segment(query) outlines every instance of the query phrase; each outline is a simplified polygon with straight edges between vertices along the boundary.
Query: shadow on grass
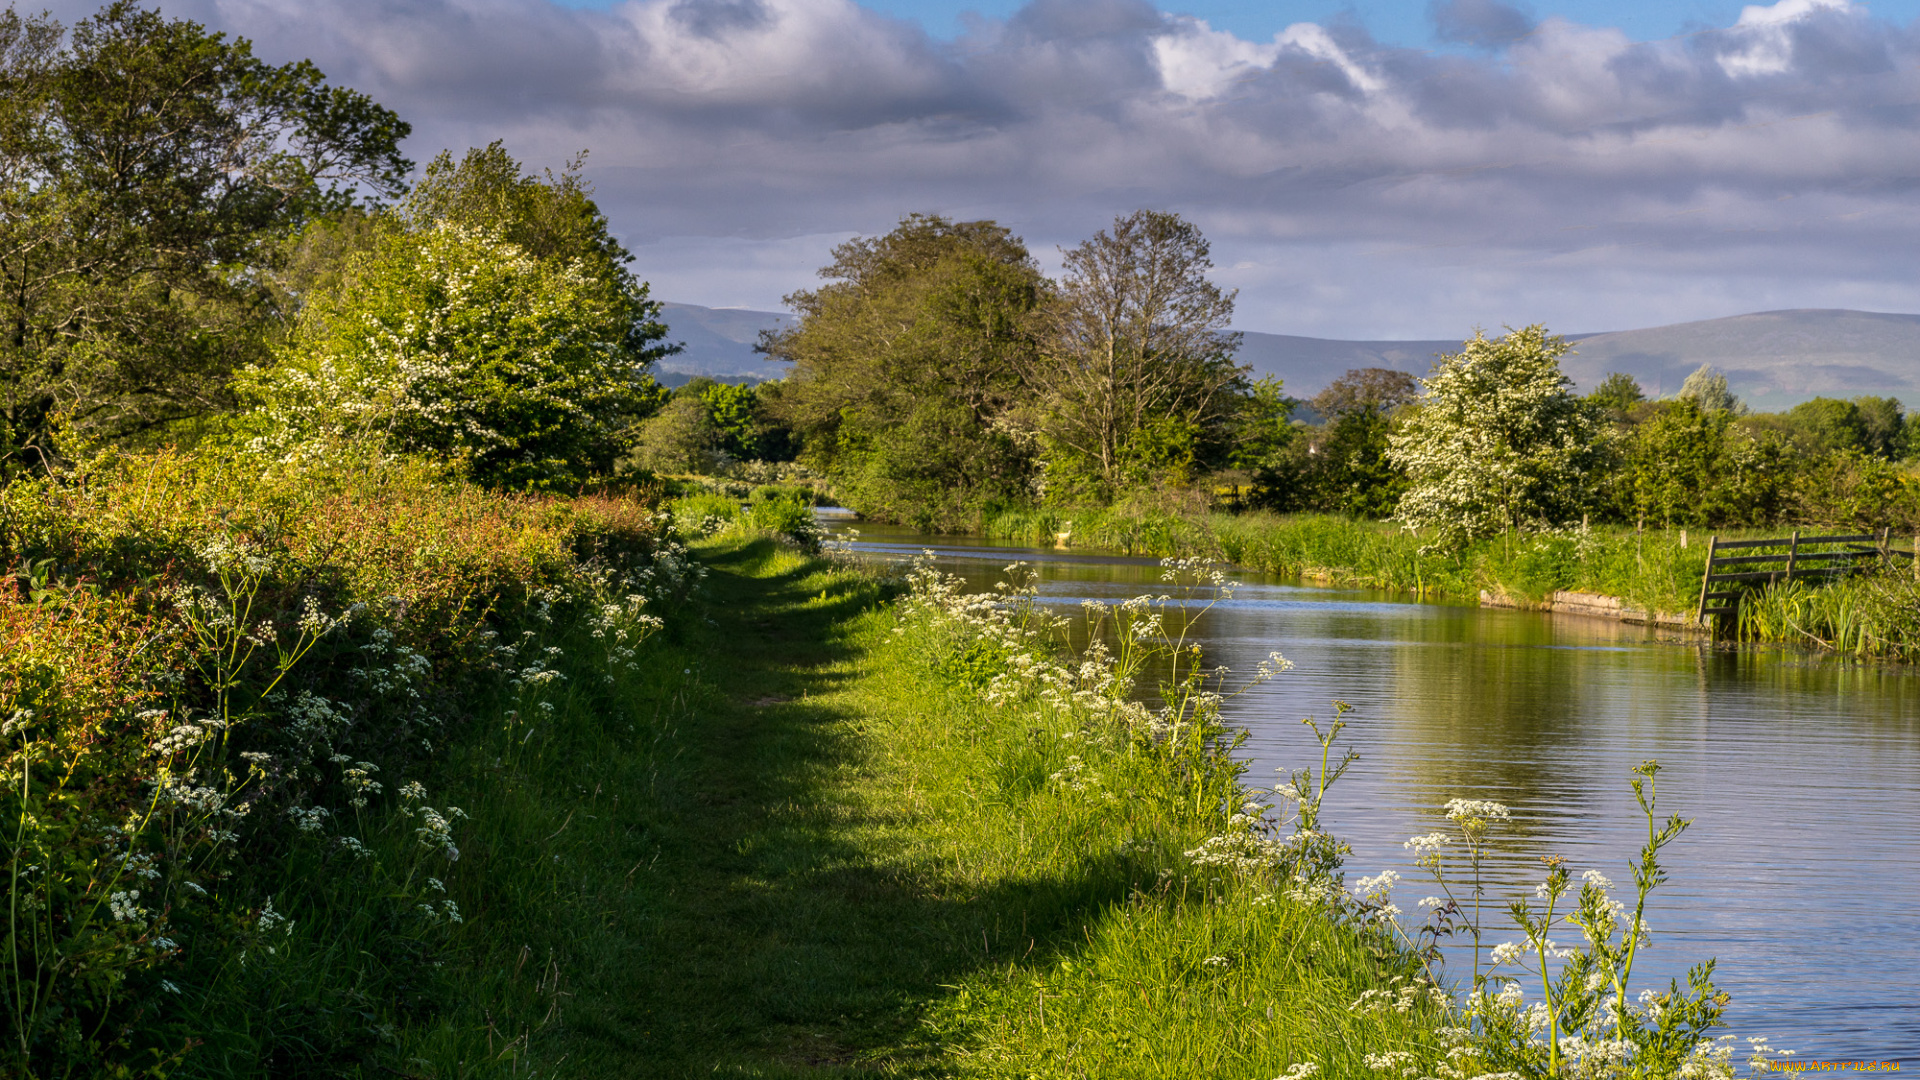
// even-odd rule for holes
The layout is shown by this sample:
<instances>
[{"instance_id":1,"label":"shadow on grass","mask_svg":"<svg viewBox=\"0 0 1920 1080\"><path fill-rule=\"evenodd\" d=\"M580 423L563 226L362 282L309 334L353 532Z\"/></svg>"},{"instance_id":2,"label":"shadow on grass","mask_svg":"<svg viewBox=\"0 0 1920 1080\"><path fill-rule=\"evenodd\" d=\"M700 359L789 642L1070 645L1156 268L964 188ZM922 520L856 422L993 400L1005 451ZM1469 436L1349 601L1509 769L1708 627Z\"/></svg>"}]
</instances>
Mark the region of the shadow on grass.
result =
<instances>
[{"instance_id":1,"label":"shadow on grass","mask_svg":"<svg viewBox=\"0 0 1920 1080\"><path fill-rule=\"evenodd\" d=\"M883 599L876 582L783 559L771 544L757 542L709 552L708 620L686 640L706 690L677 727L682 754L659 787L650 829L631 846L652 859L610 921L591 978L578 978L561 1047L579 1075L632 1076L945 1075L949 1057L921 1023L926 1005L980 966L1040 957L1077 943L1082 922L1127 895L1138 869L1117 859L1087 862L1068 877L969 888L900 855L913 824L863 800L858 781L869 778L860 718L819 697L857 675L851 621Z\"/></svg>"}]
</instances>

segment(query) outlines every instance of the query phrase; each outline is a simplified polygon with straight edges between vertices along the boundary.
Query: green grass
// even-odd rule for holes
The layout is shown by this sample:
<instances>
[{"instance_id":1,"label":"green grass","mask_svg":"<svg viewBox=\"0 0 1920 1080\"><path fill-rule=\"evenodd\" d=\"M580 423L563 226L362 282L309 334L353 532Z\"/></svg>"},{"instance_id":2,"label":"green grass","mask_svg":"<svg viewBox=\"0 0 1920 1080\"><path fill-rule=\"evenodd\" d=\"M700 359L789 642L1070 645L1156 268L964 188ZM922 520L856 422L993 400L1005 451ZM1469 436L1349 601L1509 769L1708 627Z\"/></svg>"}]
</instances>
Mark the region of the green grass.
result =
<instances>
[{"instance_id":1,"label":"green grass","mask_svg":"<svg viewBox=\"0 0 1920 1080\"><path fill-rule=\"evenodd\" d=\"M1103 736L1074 744L1038 706L990 706L976 689L984 668L955 666L888 601L896 586L798 550L808 540L754 530L789 526L788 498L674 507L674 516L723 530L699 551L712 573L692 595L654 507L622 497L524 498L484 492L417 467L263 472L240 462L166 454L105 462L79 483L14 484L0 501L0 551L25 574L0 604L0 714L14 719L6 762L32 781L0 793L14 863L61 870L11 887L63 937L15 962L5 1002L31 991L68 942L92 943L101 969L76 967L34 1013L0 1009L8 1075L507 1077L1191 1075L1192 1064L1273 1071L1298 1060L1351 1064L1357 1049L1427 1039L1416 1020L1334 1021L1356 995L1410 970L1404 957L1242 883L1207 879L1182 855L1222 827L1235 774L1209 772L1205 783ZM294 627L309 596L326 612L367 605L278 683L260 666L208 673L222 646L152 645L229 625L176 601L175 581ZM245 774L244 811L167 811L137 837L141 863L96 842L138 809L159 768ZM182 718L220 707L205 687L230 677L246 688L237 724L197 758L153 746ZM641 626L634 589L665 622L628 665L612 661L594 626ZM1064 785L1075 748L1111 788ZM433 837L443 814L458 856Z\"/></svg>"},{"instance_id":2,"label":"green grass","mask_svg":"<svg viewBox=\"0 0 1920 1080\"><path fill-rule=\"evenodd\" d=\"M1274 1073L1295 1060L1356 1068L1360 1049L1427 1039L1418 1021L1350 1018L1345 1005L1408 964L1291 903L1256 903L1256 891L1159 874L1206 835L1205 822L1153 795L1109 801L1072 794L1045 779L1067 759L1058 734L1037 732L1035 715L987 707L970 688L934 674L874 580L764 541L733 537L704 546L711 573L704 595L649 644L640 671L609 685L594 679L586 633L558 632L567 685L549 722L526 739L483 724L428 777L429 801L465 806L459 864L422 860L407 820L390 813L364 823L375 856L354 868L306 846L279 863L276 907L297 921L197 1001L207 1045L187 1056L181 1075L346 1074L373 1076L1163 1076ZM451 937L396 932L437 873L466 917ZM497 717L513 699L478 704L475 717Z\"/></svg>"},{"instance_id":3,"label":"green grass","mask_svg":"<svg viewBox=\"0 0 1920 1080\"><path fill-rule=\"evenodd\" d=\"M1293 1061L1318 1061L1335 1076L1356 1070L1363 1050L1431 1041L1419 1018L1350 1016L1353 998L1409 971L1408 962L1294 904L1262 902L1251 888L1192 880L1180 852L1205 838L1205 820L1141 789L1112 803L1046 782L1069 751L1036 713L990 707L968 686L936 675L874 580L768 542L733 537L703 547L711 571L701 605L651 645L644 672L610 691L575 678L551 728L510 761L487 739L455 753L437 782L473 814L450 885L468 919L430 976L441 1005L399 1034L385 1073L429 1077L520 1075L596 1077L1107 1076L1275 1075ZM328 938L319 914L307 940Z\"/></svg>"},{"instance_id":4,"label":"green grass","mask_svg":"<svg viewBox=\"0 0 1920 1080\"><path fill-rule=\"evenodd\" d=\"M1768 586L1744 598L1739 610L1739 635L1746 639L1808 646L1864 658L1894 659L1909 662L1920 660L1920 575L1898 565L1883 572L1857 575L1818 588L1799 581Z\"/></svg>"},{"instance_id":5,"label":"green grass","mask_svg":"<svg viewBox=\"0 0 1920 1080\"><path fill-rule=\"evenodd\" d=\"M1073 545L1153 555L1210 555L1259 572L1473 601L1483 590L1522 602L1537 602L1559 589L1617 596L1642 609L1691 615L1697 599L1708 532L1694 529L1681 547L1682 531L1602 526L1489 538L1457 551L1427 550L1430 538L1390 523L1319 514L1221 513L1187 516L1090 510L1070 511L1035 510L998 512L982 521L987 536L1048 544L1067 531ZM1723 539L1763 534L1728 530Z\"/></svg>"}]
</instances>

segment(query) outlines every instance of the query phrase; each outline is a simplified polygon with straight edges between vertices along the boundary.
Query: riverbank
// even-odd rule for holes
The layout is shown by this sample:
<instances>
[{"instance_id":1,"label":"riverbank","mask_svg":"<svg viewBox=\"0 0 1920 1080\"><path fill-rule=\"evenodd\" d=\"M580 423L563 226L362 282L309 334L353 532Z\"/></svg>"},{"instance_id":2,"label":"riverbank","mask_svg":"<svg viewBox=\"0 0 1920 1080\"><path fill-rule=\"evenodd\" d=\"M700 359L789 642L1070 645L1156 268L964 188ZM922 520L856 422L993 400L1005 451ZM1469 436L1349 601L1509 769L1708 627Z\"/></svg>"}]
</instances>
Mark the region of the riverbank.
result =
<instances>
[{"instance_id":1,"label":"riverbank","mask_svg":"<svg viewBox=\"0 0 1920 1080\"><path fill-rule=\"evenodd\" d=\"M1423 596L1621 621L1684 634L1708 633L1694 618L1706 556L1708 533L1606 526L1568 528L1484 539L1457 551L1425 551L1425 537L1389 523L1315 514L1181 514L1108 510L1017 510L989 514L980 526L987 537L1043 545L1087 546L1155 556L1205 556L1252 570L1317 582L1403 591ZM1899 568L1822 587L1796 584L1760 589L1744 601L1734 633L1742 640L1795 645L1872 659L1920 661L1920 594L1913 577ZM1713 533L1725 541L1778 535L1778 531L1727 530Z\"/></svg>"},{"instance_id":2,"label":"riverbank","mask_svg":"<svg viewBox=\"0 0 1920 1080\"><path fill-rule=\"evenodd\" d=\"M1457 551L1427 550L1428 538L1391 523L1320 514L1214 513L1188 515L1120 510L1024 510L990 514L981 522L985 536L1041 544L1062 542L1164 557L1199 555L1221 558L1250 570L1328 583L1411 592L1422 596L1477 601L1484 593L1503 606L1531 606L1549 602L1556 591L1613 597L1657 620L1691 618L1706 557L1706 535L1682 530L1640 530L1615 526L1578 527L1483 539Z\"/></svg>"}]
</instances>

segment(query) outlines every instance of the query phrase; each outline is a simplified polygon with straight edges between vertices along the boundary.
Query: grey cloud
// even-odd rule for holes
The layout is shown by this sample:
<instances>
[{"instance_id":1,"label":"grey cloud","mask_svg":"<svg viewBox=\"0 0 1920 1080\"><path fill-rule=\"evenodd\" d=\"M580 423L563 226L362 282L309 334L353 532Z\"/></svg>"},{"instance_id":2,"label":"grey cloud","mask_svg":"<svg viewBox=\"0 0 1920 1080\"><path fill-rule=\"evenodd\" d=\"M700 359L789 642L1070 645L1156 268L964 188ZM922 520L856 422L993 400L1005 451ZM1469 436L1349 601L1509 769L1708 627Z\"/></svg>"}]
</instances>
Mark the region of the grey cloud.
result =
<instances>
[{"instance_id":1,"label":"grey cloud","mask_svg":"<svg viewBox=\"0 0 1920 1080\"><path fill-rule=\"evenodd\" d=\"M338 80L365 90L415 123L414 158L501 138L522 158L545 165L590 146L590 173L617 229L641 251L686 252L692 237L729 238L720 250L796 252L790 238L883 229L912 209L1000 218L1045 251L1142 204L1176 209L1204 223L1223 266L1300 258L1299 272L1244 271L1243 312L1266 311L1320 334L1345 317L1352 335L1433 334L1494 317L1459 305L1498 305L1500 287L1540 308L1606 311L1575 328L1600 330L1639 303L1669 322L1740 292L1733 282L1766 277L1752 294L1791 302L1795 280L1828 307L1853 289L1863 303L1920 309L1914 251L1920 250L1919 35L1847 7L1775 8L1776 17L1649 44L1484 0L1435 4L1435 17L1457 41L1502 45L1496 57L1389 47L1350 22L1290 29L1271 42L1243 41L1135 0L1041 0L952 42L842 0L633 0L604 12L565 9L539 0L186 0L167 9L252 38L267 59L311 57ZM740 304L742 297L673 293L667 265L642 268L670 298ZM708 262L698 281L725 277Z\"/></svg>"},{"instance_id":2,"label":"grey cloud","mask_svg":"<svg viewBox=\"0 0 1920 1080\"><path fill-rule=\"evenodd\" d=\"M1015 40L1077 41L1131 37L1163 29L1165 20L1147 0L1032 0L1008 21L1009 37Z\"/></svg>"},{"instance_id":3,"label":"grey cloud","mask_svg":"<svg viewBox=\"0 0 1920 1080\"><path fill-rule=\"evenodd\" d=\"M1535 25L1530 15L1522 9L1492 0L1434 0L1429 5L1428 11L1439 40L1488 48L1504 46L1530 33Z\"/></svg>"},{"instance_id":4,"label":"grey cloud","mask_svg":"<svg viewBox=\"0 0 1920 1080\"><path fill-rule=\"evenodd\" d=\"M771 22L771 14L759 0L678 0L668 10L669 17L699 37L717 39L727 32L763 26Z\"/></svg>"}]
</instances>

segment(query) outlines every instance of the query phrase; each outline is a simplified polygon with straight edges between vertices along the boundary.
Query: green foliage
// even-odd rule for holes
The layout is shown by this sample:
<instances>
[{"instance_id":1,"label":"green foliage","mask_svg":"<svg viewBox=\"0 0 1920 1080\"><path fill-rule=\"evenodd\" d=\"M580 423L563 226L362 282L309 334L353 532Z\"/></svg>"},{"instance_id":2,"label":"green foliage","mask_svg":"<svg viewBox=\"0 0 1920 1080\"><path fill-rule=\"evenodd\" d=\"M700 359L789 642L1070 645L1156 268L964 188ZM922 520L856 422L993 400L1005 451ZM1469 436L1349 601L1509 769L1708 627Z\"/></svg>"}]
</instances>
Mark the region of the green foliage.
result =
<instances>
[{"instance_id":1,"label":"green foliage","mask_svg":"<svg viewBox=\"0 0 1920 1080\"><path fill-rule=\"evenodd\" d=\"M1198 229L1175 214L1143 210L1124 217L1064 254L1064 277L1036 312L1038 348L1021 356L1023 383L1034 395L1029 421L1047 446L1049 498L1059 499L1059 479L1081 479L1066 492L1070 500L1109 501L1131 486L1189 482L1199 468L1225 463L1246 373L1232 361L1240 336L1229 331L1234 297L1208 280L1210 247Z\"/></svg>"},{"instance_id":2,"label":"green foliage","mask_svg":"<svg viewBox=\"0 0 1920 1080\"><path fill-rule=\"evenodd\" d=\"M1615 417L1623 417L1638 404L1646 400L1644 391L1632 376L1619 372L1612 372L1600 384L1586 399Z\"/></svg>"},{"instance_id":3,"label":"green foliage","mask_svg":"<svg viewBox=\"0 0 1920 1080\"><path fill-rule=\"evenodd\" d=\"M950 529L973 518L983 505L1024 495L1033 469L1030 456L1002 419L1018 400L1018 359L1033 349L1024 321L1043 296L1044 281L1019 239L992 222L951 222L936 216L911 215L885 237L855 239L835 249L834 262L820 272L828 285L786 297L801 319L795 327L763 343L770 355L796 364L772 407L805 442L807 460L830 474L844 502L870 516Z\"/></svg>"},{"instance_id":4,"label":"green foliage","mask_svg":"<svg viewBox=\"0 0 1920 1080\"><path fill-rule=\"evenodd\" d=\"M1398 504L1397 515L1414 528L1433 528L1442 543L1455 544L1524 526L1560 523L1576 517L1592 497L1588 486L1597 465L1596 422L1591 410L1574 397L1558 362L1569 346L1537 325L1513 331L1494 342L1477 333L1459 353L1442 357L1425 383L1426 392L1400 429L1389 437L1389 461L1406 470L1410 485Z\"/></svg>"},{"instance_id":5,"label":"green foliage","mask_svg":"<svg viewBox=\"0 0 1920 1080\"><path fill-rule=\"evenodd\" d=\"M63 32L60 25L7 8L0 16L0 326L0 459L15 467L59 457L63 441L147 437L229 406L228 376L266 351L275 299L271 277L288 234L316 216L341 210L359 185L385 195L397 191L410 167L397 150L409 127L363 95L332 85L307 61L272 67L253 57L249 44L120 0Z\"/></svg>"},{"instance_id":6,"label":"green foliage","mask_svg":"<svg viewBox=\"0 0 1920 1080\"><path fill-rule=\"evenodd\" d=\"M662 396L647 371L654 360L677 349L659 344L666 332L646 288L625 269L632 257L612 239L574 164L561 174L529 178L498 144L469 152L457 166L448 153L437 157L397 211L364 223L349 217L317 224L302 234L289 267L300 273L285 286L300 305L293 335L273 366L245 370L237 386L259 412L238 422L257 450L274 455L328 455L339 444L374 445L393 453L427 454L454 462L483 484L525 490L574 487L611 470L640 419L657 408Z\"/></svg>"},{"instance_id":7,"label":"green foliage","mask_svg":"<svg viewBox=\"0 0 1920 1080\"><path fill-rule=\"evenodd\" d=\"M630 329L631 305L576 263L539 259L490 233L443 221L422 232L394 229L352 267L350 288L313 297L302 312L299 338L274 367L249 371L241 386L261 410L245 424L256 431L255 449L274 456L325 455L341 445L373 445L394 453L422 453L453 461L484 485L526 490L577 486L595 473L609 472L635 414L651 400L651 381L622 338Z\"/></svg>"},{"instance_id":8,"label":"green foliage","mask_svg":"<svg viewBox=\"0 0 1920 1080\"><path fill-rule=\"evenodd\" d=\"M1789 481L1794 487L1780 517L1798 523L1860 529L1890 528L1902 532L1920 531L1920 480L1909 470L1856 450L1821 456L1799 462Z\"/></svg>"},{"instance_id":9,"label":"green foliage","mask_svg":"<svg viewBox=\"0 0 1920 1080\"><path fill-rule=\"evenodd\" d=\"M765 460L765 455L761 451L761 435L758 411L758 396L752 386L713 383L700 390L699 397L706 407L708 416L717 433L720 451L737 460Z\"/></svg>"},{"instance_id":10,"label":"green foliage","mask_svg":"<svg viewBox=\"0 0 1920 1080\"><path fill-rule=\"evenodd\" d=\"M1865 450L1868 439L1867 427L1859 406L1852 402L1820 397L1794 406L1787 414L1789 420L1805 438L1812 450L1829 452Z\"/></svg>"},{"instance_id":11,"label":"green foliage","mask_svg":"<svg viewBox=\"0 0 1920 1080\"><path fill-rule=\"evenodd\" d=\"M1245 504L1260 509L1287 511L1305 509L1377 518L1391 513L1406 485L1405 472L1388 459L1388 437L1397 416L1416 396L1417 382L1408 374L1393 369L1368 368L1348 371L1309 403L1322 420L1321 426L1287 425L1280 437L1267 439L1252 471L1255 487ZM1232 461L1244 469L1251 463L1247 455L1237 449ZM1247 407L1264 408L1257 383Z\"/></svg>"},{"instance_id":12,"label":"green foliage","mask_svg":"<svg viewBox=\"0 0 1920 1080\"><path fill-rule=\"evenodd\" d=\"M723 439L705 402L697 395L674 395L639 427L634 444L633 461L641 467L657 473L670 474L704 474L712 472L720 461L716 454Z\"/></svg>"},{"instance_id":13,"label":"green foliage","mask_svg":"<svg viewBox=\"0 0 1920 1080\"><path fill-rule=\"evenodd\" d=\"M1285 395L1282 380L1272 377L1264 377L1252 383L1239 404L1240 410L1228 462L1233 468L1244 471L1252 480L1256 493L1255 502L1269 502L1291 487L1298 468L1295 462L1295 445L1301 437L1291 418L1298 401Z\"/></svg>"},{"instance_id":14,"label":"green foliage","mask_svg":"<svg viewBox=\"0 0 1920 1080\"><path fill-rule=\"evenodd\" d=\"M1888 460L1899 460L1907 455L1909 448L1908 434L1909 428L1902 404L1898 399L1887 397L1863 396L1853 399L1852 403L1858 410L1863 429L1862 449L1877 457Z\"/></svg>"},{"instance_id":15,"label":"green foliage","mask_svg":"<svg viewBox=\"0 0 1920 1080\"><path fill-rule=\"evenodd\" d=\"M771 535L811 554L819 551L825 535L813 514L817 496L811 488L766 484L745 489L745 500L709 486L694 487L672 500L670 507L676 531L686 536L705 537L741 532L751 535ZM748 487L741 484L714 485L739 491Z\"/></svg>"},{"instance_id":16,"label":"green foliage","mask_svg":"<svg viewBox=\"0 0 1920 1080\"><path fill-rule=\"evenodd\" d=\"M741 515L741 521L749 529L771 533L799 544L804 550L818 551L822 532L813 515L814 499L811 490L770 485L764 485L754 489Z\"/></svg>"},{"instance_id":17,"label":"green foliage","mask_svg":"<svg viewBox=\"0 0 1920 1080\"><path fill-rule=\"evenodd\" d=\"M446 151L433 160L396 210L408 231L425 235L444 222L491 235L545 264L571 266L597 293L596 302L609 313L609 324L603 331L618 353L618 366L636 371L679 350L679 346L662 344L668 329L659 319L660 305L650 299L648 287L627 270L634 257L611 235L606 218L591 198L591 188L579 177L587 156L582 152L557 175L549 169L542 178L524 174L499 141L468 151L457 165Z\"/></svg>"},{"instance_id":18,"label":"green foliage","mask_svg":"<svg viewBox=\"0 0 1920 1080\"><path fill-rule=\"evenodd\" d=\"M1358 517L1384 517L1393 512L1408 485L1407 473L1389 457L1389 439L1394 422L1379 409L1361 408L1335 414L1313 442L1310 466L1300 484L1300 506Z\"/></svg>"},{"instance_id":19,"label":"green foliage","mask_svg":"<svg viewBox=\"0 0 1920 1080\"><path fill-rule=\"evenodd\" d=\"M1705 409L1691 396L1660 403L1651 415L1626 437L1622 464L1615 478L1620 514L1625 520L1656 522L1664 526L1728 526L1763 525L1777 519L1790 492L1785 482L1791 472L1782 446L1777 441L1754 437L1745 426L1735 426L1730 411Z\"/></svg>"},{"instance_id":20,"label":"green foliage","mask_svg":"<svg viewBox=\"0 0 1920 1080\"><path fill-rule=\"evenodd\" d=\"M775 416L769 400L775 392L751 385L721 383L703 377L694 379L674 390L664 408L640 426L636 444L636 459L659 472L704 474L724 470L735 461L783 462L793 460L792 435Z\"/></svg>"}]
</instances>

